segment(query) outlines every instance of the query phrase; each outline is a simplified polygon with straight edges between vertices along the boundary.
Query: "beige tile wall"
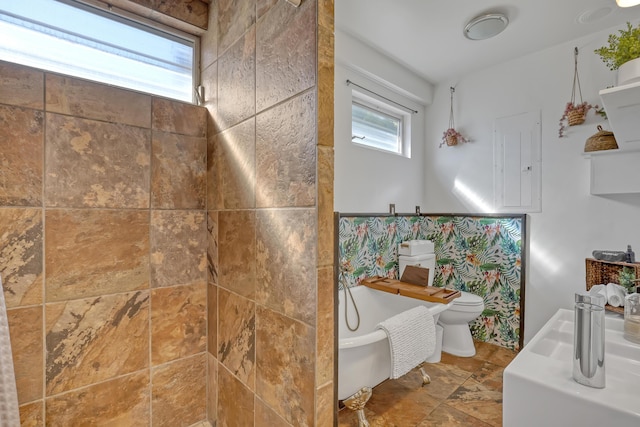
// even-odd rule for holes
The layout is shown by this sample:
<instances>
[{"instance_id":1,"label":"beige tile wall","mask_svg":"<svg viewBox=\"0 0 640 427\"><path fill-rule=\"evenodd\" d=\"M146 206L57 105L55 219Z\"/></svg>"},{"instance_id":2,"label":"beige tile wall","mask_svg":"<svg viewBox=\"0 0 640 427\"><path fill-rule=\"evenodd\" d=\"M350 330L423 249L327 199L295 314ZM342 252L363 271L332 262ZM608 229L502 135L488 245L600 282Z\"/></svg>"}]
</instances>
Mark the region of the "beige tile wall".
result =
<instances>
[{"instance_id":1,"label":"beige tile wall","mask_svg":"<svg viewBox=\"0 0 640 427\"><path fill-rule=\"evenodd\" d=\"M304 0L298 9L284 0L220 0L210 3L208 31L202 38L202 72L206 106L210 113L208 145L209 313L209 418L218 425L333 426L335 409L334 386L333 188L333 0Z\"/></svg>"},{"instance_id":2,"label":"beige tile wall","mask_svg":"<svg viewBox=\"0 0 640 427\"><path fill-rule=\"evenodd\" d=\"M12 64L0 62L0 272L3 276L22 419L24 426L144 425L163 426L187 426L206 418L207 346L206 109Z\"/></svg>"},{"instance_id":3,"label":"beige tile wall","mask_svg":"<svg viewBox=\"0 0 640 427\"><path fill-rule=\"evenodd\" d=\"M212 0L109 0L108 4L114 7L119 8L157 22L192 33L198 33L202 30L206 29L209 5ZM101 3L103 0L80 0L90 3Z\"/></svg>"},{"instance_id":4,"label":"beige tile wall","mask_svg":"<svg viewBox=\"0 0 640 427\"><path fill-rule=\"evenodd\" d=\"M191 106L0 62L0 259L10 317L23 425L85 425L98 422L119 425L188 425L206 417L220 425L333 425L335 417L335 368L333 251L333 0L304 0L298 9L283 0L187 0L193 7L168 8L162 12L209 31L202 34L202 77L207 111ZM118 0L113 4L154 19L164 2ZM203 6L208 8L208 22L202 22Z\"/></svg>"}]
</instances>

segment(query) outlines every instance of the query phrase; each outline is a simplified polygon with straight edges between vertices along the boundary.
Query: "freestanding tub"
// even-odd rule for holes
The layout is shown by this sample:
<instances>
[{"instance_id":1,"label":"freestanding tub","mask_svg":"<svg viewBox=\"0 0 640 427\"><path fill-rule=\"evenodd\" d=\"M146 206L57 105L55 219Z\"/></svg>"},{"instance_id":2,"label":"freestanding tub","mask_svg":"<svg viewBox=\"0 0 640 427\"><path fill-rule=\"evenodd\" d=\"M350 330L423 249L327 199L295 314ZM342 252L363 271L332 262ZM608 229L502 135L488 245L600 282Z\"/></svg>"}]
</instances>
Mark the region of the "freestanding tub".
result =
<instances>
[{"instance_id":1,"label":"freestanding tub","mask_svg":"<svg viewBox=\"0 0 640 427\"><path fill-rule=\"evenodd\" d=\"M395 315L420 305L427 307L437 323L439 314L448 308L450 304L433 303L376 290L363 286L350 287L360 315L360 325L357 331L349 331L345 319L345 302L347 306L348 317L351 327L355 326L356 316L351 299L347 296L346 302L344 289L339 291L339 329L338 380L338 399L343 400L351 396L364 387L372 388L390 377L391 367L389 342L386 333L380 329L376 329L377 324Z\"/></svg>"}]
</instances>

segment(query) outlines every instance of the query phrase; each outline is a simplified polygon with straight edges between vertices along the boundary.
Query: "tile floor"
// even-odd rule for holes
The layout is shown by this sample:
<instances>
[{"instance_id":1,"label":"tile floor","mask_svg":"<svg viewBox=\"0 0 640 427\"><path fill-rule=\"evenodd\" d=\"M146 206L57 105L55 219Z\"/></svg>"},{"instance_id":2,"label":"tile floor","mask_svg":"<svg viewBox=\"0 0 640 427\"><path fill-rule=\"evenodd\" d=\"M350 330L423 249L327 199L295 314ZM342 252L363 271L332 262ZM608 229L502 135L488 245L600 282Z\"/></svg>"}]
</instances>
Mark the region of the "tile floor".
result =
<instances>
[{"instance_id":1,"label":"tile floor","mask_svg":"<svg viewBox=\"0 0 640 427\"><path fill-rule=\"evenodd\" d=\"M517 354L513 351L487 343L476 342L476 356L469 358L462 358L443 353L440 364L425 364L425 369L431 378L431 383L423 387L419 370L415 369L399 379L386 381L374 388L372 396L364 410L371 427L422 427L433 426L496 427L502 425L502 371ZM357 418L354 412L346 408L339 412L338 427L357 426Z\"/></svg>"}]
</instances>

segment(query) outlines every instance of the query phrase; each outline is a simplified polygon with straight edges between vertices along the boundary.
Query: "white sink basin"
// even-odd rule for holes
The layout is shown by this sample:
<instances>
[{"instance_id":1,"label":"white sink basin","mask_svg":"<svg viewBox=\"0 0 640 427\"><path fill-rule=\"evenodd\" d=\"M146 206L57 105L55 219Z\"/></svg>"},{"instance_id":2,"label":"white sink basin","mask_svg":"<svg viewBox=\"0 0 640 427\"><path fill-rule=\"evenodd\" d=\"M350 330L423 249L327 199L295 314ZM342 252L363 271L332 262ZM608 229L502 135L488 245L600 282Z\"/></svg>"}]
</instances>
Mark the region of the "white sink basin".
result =
<instances>
[{"instance_id":1,"label":"white sink basin","mask_svg":"<svg viewBox=\"0 0 640 427\"><path fill-rule=\"evenodd\" d=\"M605 322L605 359L606 385L604 389L591 388L577 383L572 379L572 365L574 314L572 310L560 309L522 350L503 372L503 426L508 427L572 426L597 426L640 427L640 346L623 339L623 318L618 315L607 315Z\"/></svg>"}]
</instances>

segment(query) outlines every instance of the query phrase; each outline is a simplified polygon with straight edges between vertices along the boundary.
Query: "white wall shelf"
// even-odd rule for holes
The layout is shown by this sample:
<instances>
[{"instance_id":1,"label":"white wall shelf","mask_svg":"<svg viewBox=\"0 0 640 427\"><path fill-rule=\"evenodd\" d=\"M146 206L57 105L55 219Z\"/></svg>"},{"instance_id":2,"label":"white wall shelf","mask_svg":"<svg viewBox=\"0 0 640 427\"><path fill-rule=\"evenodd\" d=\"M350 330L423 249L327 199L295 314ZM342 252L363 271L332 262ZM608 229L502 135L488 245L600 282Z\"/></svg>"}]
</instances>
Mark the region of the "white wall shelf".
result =
<instances>
[{"instance_id":1,"label":"white wall shelf","mask_svg":"<svg viewBox=\"0 0 640 427\"><path fill-rule=\"evenodd\" d=\"M584 158L589 158L591 163L590 193L594 195L621 194L640 193L640 151L622 150L608 150L586 153Z\"/></svg>"},{"instance_id":2,"label":"white wall shelf","mask_svg":"<svg viewBox=\"0 0 640 427\"><path fill-rule=\"evenodd\" d=\"M599 92L607 115L610 126L619 148L612 150L607 150L584 153L585 158L589 158L591 163L590 193L594 195L621 194L640 193L640 82L604 89Z\"/></svg>"},{"instance_id":3,"label":"white wall shelf","mask_svg":"<svg viewBox=\"0 0 640 427\"><path fill-rule=\"evenodd\" d=\"M640 124L638 121L640 117L640 82L635 82L630 84L604 89L599 92L604 107L607 114L608 120L617 142L620 150L624 151L629 150L640 150Z\"/></svg>"}]
</instances>

